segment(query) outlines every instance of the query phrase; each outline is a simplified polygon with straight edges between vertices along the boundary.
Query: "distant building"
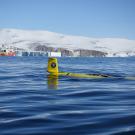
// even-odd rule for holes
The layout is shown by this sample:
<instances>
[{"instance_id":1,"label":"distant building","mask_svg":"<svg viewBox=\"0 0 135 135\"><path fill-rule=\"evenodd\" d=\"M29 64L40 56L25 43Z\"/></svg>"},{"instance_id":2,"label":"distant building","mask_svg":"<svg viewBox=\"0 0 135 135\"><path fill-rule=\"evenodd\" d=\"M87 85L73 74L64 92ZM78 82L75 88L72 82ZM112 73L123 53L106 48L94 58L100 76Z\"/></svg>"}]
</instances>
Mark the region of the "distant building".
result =
<instances>
[{"instance_id":1,"label":"distant building","mask_svg":"<svg viewBox=\"0 0 135 135\"><path fill-rule=\"evenodd\" d=\"M48 57L61 57L61 52L48 52Z\"/></svg>"},{"instance_id":2,"label":"distant building","mask_svg":"<svg viewBox=\"0 0 135 135\"><path fill-rule=\"evenodd\" d=\"M74 50L73 55L75 57L80 57L80 50Z\"/></svg>"}]
</instances>

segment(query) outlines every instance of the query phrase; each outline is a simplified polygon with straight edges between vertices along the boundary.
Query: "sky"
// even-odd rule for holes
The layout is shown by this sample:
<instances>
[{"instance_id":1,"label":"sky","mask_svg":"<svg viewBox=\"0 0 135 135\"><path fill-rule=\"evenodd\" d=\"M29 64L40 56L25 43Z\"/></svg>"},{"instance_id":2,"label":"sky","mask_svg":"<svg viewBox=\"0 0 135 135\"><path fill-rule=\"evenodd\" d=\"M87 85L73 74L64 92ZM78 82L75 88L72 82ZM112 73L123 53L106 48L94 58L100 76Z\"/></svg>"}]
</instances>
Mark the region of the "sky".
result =
<instances>
[{"instance_id":1,"label":"sky","mask_svg":"<svg viewBox=\"0 0 135 135\"><path fill-rule=\"evenodd\" d=\"M46 30L59 33L71 35L83 36L101 38L124 38L131 39L135 40L135 0L0 0L0 28L10 28L40 30Z\"/></svg>"}]
</instances>

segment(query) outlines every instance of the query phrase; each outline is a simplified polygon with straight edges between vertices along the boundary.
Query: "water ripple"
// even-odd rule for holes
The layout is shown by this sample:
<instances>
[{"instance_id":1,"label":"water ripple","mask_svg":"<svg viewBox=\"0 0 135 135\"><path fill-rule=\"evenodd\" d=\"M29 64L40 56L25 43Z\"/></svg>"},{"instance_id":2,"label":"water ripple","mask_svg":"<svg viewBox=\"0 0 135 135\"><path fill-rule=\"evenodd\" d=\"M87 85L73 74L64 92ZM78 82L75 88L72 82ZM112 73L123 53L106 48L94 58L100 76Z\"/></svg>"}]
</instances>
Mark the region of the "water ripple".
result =
<instances>
[{"instance_id":1,"label":"water ripple","mask_svg":"<svg viewBox=\"0 0 135 135\"><path fill-rule=\"evenodd\" d=\"M50 81L46 74L47 58L43 57L0 57L0 88L1 86L0 93L1 96L0 101L0 134L3 135L46 135L51 135L56 134L63 135L92 135L134 135L135 133L135 89L135 81L131 79L125 78L125 76L135 76L135 65L134 58L64 58L59 58L60 70L72 72L99 73L106 73L115 76L115 78L107 79L83 79L60 77Z\"/></svg>"}]
</instances>

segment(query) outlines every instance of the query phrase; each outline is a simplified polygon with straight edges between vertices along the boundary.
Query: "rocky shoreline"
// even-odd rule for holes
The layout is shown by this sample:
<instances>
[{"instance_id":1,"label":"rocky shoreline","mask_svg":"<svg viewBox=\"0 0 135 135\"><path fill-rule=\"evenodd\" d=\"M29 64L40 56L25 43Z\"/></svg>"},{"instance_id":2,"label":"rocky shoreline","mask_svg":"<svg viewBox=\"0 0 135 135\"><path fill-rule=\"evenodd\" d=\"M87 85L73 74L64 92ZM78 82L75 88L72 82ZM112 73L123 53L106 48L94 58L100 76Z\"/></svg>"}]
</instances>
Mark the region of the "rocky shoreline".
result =
<instances>
[{"instance_id":1,"label":"rocky shoreline","mask_svg":"<svg viewBox=\"0 0 135 135\"><path fill-rule=\"evenodd\" d=\"M107 53L99 51L93 50L81 49L71 50L63 48L60 48L48 47L44 45L39 45L35 47L34 50L34 51L38 51L53 52L61 52L62 56L74 56L78 57L76 56L81 57L104 57L108 54Z\"/></svg>"}]
</instances>

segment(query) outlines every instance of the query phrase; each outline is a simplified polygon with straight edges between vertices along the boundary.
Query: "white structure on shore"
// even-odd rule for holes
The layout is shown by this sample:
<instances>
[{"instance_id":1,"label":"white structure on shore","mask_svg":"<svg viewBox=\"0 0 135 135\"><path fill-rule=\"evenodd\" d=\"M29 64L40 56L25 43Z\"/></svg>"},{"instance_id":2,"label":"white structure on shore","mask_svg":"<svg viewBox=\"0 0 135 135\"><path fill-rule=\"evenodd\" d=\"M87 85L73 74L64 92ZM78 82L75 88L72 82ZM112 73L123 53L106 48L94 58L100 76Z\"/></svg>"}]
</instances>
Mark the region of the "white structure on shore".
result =
<instances>
[{"instance_id":1,"label":"white structure on shore","mask_svg":"<svg viewBox=\"0 0 135 135\"><path fill-rule=\"evenodd\" d=\"M61 52L48 52L48 57L61 57Z\"/></svg>"}]
</instances>

